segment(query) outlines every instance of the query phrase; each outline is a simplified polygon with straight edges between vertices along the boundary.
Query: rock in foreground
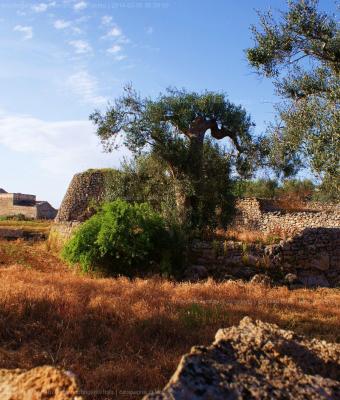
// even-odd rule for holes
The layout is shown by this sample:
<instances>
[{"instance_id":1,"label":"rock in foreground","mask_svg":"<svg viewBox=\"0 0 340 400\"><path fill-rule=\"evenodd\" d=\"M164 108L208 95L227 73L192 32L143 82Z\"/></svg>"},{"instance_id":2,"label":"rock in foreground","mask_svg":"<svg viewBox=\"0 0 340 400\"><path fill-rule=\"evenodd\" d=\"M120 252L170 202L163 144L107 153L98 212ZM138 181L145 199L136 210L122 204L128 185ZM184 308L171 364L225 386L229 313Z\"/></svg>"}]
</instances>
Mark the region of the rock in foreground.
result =
<instances>
[{"instance_id":1,"label":"rock in foreground","mask_svg":"<svg viewBox=\"0 0 340 400\"><path fill-rule=\"evenodd\" d=\"M47 366L34 368L30 370L15 369L15 370L0 369L0 399L5 400L81 400L81 396L77 396L78 388L73 374L63 371L63 370Z\"/></svg>"},{"instance_id":2,"label":"rock in foreground","mask_svg":"<svg viewBox=\"0 0 340 400\"><path fill-rule=\"evenodd\" d=\"M312 340L297 335L293 332L280 329L275 325L258 321L254 322L248 316L240 322L239 326L226 329L221 329L217 332L214 343L209 347L193 347L190 353L183 357L175 373L163 391L145 396L143 400L198 399L238 399L297 399L340 399L340 345L314 339Z\"/></svg>"}]
</instances>

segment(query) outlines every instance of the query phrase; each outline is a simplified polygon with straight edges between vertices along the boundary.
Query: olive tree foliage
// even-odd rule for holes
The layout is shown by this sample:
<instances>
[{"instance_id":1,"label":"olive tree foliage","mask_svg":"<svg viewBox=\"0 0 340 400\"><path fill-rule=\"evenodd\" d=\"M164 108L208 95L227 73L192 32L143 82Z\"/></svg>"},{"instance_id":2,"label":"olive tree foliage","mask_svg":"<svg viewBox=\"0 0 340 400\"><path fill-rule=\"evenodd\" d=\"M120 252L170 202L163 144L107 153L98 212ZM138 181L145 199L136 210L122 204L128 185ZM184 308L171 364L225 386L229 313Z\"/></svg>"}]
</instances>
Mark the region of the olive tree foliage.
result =
<instances>
[{"instance_id":1,"label":"olive tree foliage","mask_svg":"<svg viewBox=\"0 0 340 400\"><path fill-rule=\"evenodd\" d=\"M275 20L271 13L260 14L260 27L252 27L253 38L255 42L255 46L247 50L247 56L250 64L260 75L273 78L278 94L284 99L277 107L277 121L269 126L269 135L267 139L267 153L269 164L284 176L292 176L302 168L310 168L322 183L322 187L334 198L339 197L340 187L340 32L335 18L318 10L318 2L314 0L297 0L288 2L288 11L280 14L280 20Z\"/></svg>"},{"instance_id":2,"label":"olive tree foliage","mask_svg":"<svg viewBox=\"0 0 340 400\"><path fill-rule=\"evenodd\" d=\"M206 139L218 140L229 138L233 148L228 158L237 168L240 173L245 174L249 173L254 166L253 162L257 149L251 134L253 123L243 108L230 102L223 93L208 92L198 93L175 89L167 89L165 93L161 94L155 99L141 97L129 84L124 89L124 93L109 106L105 112L96 111L89 117L97 127L97 133L106 151L111 152L116 148L118 135L123 136L123 143L136 155L144 153L149 153L166 165L166 172L172 179L175 196L176 207L181 221L196 224L199 219L202 195L207 185L205 179L212 150L212 146L205 146Z\"/></svg>"},{"instance_id":3,"label":"olive tree foliage","mask_svg":"<svg viewBox=\"0 0 340 400\"><path fill-rule=\"evenodd\" d=\"M175 225L179 219L179 213L176 202L176 190L178 183L171 173L167 163L155 155L151 153L135 157L131 160L122 163L120 170L116 170L107 178L105 201L120 199L135 203L149 203L153 209L161 214L170 225ZM204 153L201 191L197 201L197 214L193 222L195 226L215 226L219 224L225 225L233 215L234 207L234 200L232 194L232 181L230 177L230 163L229 159L218 146L213 144L209 141L204 142ZM193 196L194 190L191 180L181 180L181 193L188 197Z\"/></svg>"}]
</instances>

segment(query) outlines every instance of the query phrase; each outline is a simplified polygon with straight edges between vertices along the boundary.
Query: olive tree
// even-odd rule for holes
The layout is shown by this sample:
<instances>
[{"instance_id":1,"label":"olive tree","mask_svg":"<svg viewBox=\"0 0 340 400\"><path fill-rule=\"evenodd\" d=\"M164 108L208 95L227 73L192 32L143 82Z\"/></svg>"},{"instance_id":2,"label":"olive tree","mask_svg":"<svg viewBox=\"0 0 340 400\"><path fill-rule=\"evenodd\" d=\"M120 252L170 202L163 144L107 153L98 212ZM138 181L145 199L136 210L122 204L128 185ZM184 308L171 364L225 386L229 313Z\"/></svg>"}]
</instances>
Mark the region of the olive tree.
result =
<instances>
[{"instance_id":1,"label":"olive tree","mask_svg":"<svg viewBox=\"0 0 340 400\"><path fill-rule=\"evenodd\" d=\"M106 151L111 152L116 148L118 135L122 135L124 144L135 154L150 153L162 160L166 164L168 172L172 177L174 182L176 203L181 220L194 222L199 207L199 200L206 184L204 179L209 161L209 155L204 145L208 136L212 140L220 140L228 137L233 149L229 152L228 160L233 160L239 172L244 174L249 172L253 166L252 158L257 151L251 133L252 121L243 108L230 102L223 93L208 92L198 93L175 89L169 89L155 99L141 97L129 84L124 89L123 95L110 104L105 112L95 111L90 117L96 126L98 135Z\"/></svg>"},{"instance_id":2,"label":"olive tree","mask_svg":"<svg viewBox=\"0 0 340 400\"><path fill-rule=\"evenodd\" d=\"M339 197L340 187L340 32L335 17L318 10L318 2L314 0L297 0L288 2L288 11L281 13L279 19L275 20L271 12L260 14L260 27L253 26L252 31L255 45L247 50L247 56L250 64L260 75L273 78L278 94L284 99L277 107L277 121L269 126L268 149L268 158L270 165L285 176L292 176L302 168L310 168L320 180L324 189L334 198Z\"/></svg>"}]
</instances>

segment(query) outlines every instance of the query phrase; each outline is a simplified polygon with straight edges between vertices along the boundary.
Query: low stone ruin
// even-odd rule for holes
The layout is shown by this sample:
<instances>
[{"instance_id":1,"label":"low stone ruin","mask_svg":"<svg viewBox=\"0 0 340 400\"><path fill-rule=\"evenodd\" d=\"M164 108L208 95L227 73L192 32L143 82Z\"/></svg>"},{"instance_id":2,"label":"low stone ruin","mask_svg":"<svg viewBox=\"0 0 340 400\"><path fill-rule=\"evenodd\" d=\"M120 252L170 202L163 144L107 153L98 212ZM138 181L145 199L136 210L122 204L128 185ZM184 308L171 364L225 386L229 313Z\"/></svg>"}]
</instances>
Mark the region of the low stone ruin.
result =
<instances>
[{"instance_id":1,"label":"low stone ruin","mask_svg":"<svg viewBox=\"0 0 340 400\"><path fill-rule=\"evenodd\" d=\"M219 330L216 335L214 343L208 347L193 347L189 353L183 357L176 371L163 391L145 396L143 400L211 400L233 400L266 399L303 400L340 399L340 345L314 339L310 340L293 332L280 329L275 325L258 321L254 322L246 316L238 326Z\"/></svg>"},{"instance_id":2,"label":"low stone ruin","mask_svg":"<svg viewBox=\"0 0 340 400\"><path fill-rule=\"evenodd\" d=\"M186 278L192 281L196 281L210 277L220 281L232 279L252 280L256 275L266 275L271 278L274 284L287 284L290 288L307 287L340 287L340 228L308 228L293 237L272 245L266 245L259 243L246 244L232 241L208 242L197 241L193 243L191 251L191 265L186 272ZM263 277L262 281L268 283L268 279ZM259 276L253 282L261 281Z\"/></svg>"},{"instance_id":3,"label":"low stone ruin","mask_svg":"<svg viewBox=\"0 0 340 400\"><path fill-rule=\"evenodd\" d=\"M252 198L241 198L236 201L236 215L233 222L234 229L257 230L267 232L273 232L277 231L292 234L298 233L308 227L317 227L340 228L340 204L332 203L308 202L304 203L302 209L297 211L288 210L282 208L272 200L268 199Z\"/></svg>"}]
</instances>

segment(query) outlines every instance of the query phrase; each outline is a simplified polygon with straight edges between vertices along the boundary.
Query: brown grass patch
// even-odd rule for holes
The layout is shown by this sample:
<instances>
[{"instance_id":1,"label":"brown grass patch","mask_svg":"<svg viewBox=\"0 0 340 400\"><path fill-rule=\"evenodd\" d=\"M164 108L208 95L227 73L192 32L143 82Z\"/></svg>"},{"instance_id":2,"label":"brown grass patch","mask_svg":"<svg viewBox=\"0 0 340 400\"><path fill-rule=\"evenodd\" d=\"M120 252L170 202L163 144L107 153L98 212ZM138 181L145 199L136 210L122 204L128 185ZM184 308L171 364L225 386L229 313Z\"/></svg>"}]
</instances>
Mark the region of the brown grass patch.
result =
<instances>
[{"instance_id":1,"label":"brown grass patch","mask_svg":"<svg viewBox=\"0 0 340 400\"><path fill-rule=\"evenodd\" d=\"M8 229L14 229L32 232L48 233L52 224L52 221L48 220L32 220L26 221L6 220L0 220L0 230L1 228Z\"/></svg>"},{"instance_id":2,"label":"brown grass patch","mask_svg":"<svg viewBox=\"0 0 340 400\"><path fill-rule=\"evenodd\" d=\"M279 227L271 230L272 231L264 232L255 230L239 229L227 229L229 230L217 229L215 232L215 238L219 239L239 241L245 243L258 243L271 244L276 243L283 239L289 238L289 233Z\"/></svg>"},{"instance_id":3,"label":"brown grass patch","mask_svg":"<svg viewBox=\"0 0 340 400\"><path fill-rule=\"evenodd\" d=\"M0 368L29 368L41 365L59 365L75 372L80 379L82 388L89 392L88 398L110 398L137 399L145 392L161 388L172 375L182 354L187 352L193 345L211 343L218 328L237 324L245 315L275 323L284 328L293 329L299 333L331 341L340 341L340 291L330 289L289 291L285 288L266 288L262 286L231 282L220 284L210 281L196 284L176 283L154 279L131 281L127 279L97 279L76 275L70 271L39 245L30 246L24 243L14 243L0 242L0 347ZM7 256L4 246L17 246L19 254L37 265L37 269L14 264L16 255Z\"/></svg>"},{"instance_id":4,"label":"brown grass patch","mask_svg":"<svg viewBox=\"0 0 340 400\"><path fill-rule=\"evenodd\" d=\"M1 240L0 238L0 271L2 266L18 265L24 268L37 270L46 272L57 271L61 272L69 269L59 259L56 254L52 254L48 249L47 242L32 242L21 240L11 241Z\"/></svg>"}]
</instances>

